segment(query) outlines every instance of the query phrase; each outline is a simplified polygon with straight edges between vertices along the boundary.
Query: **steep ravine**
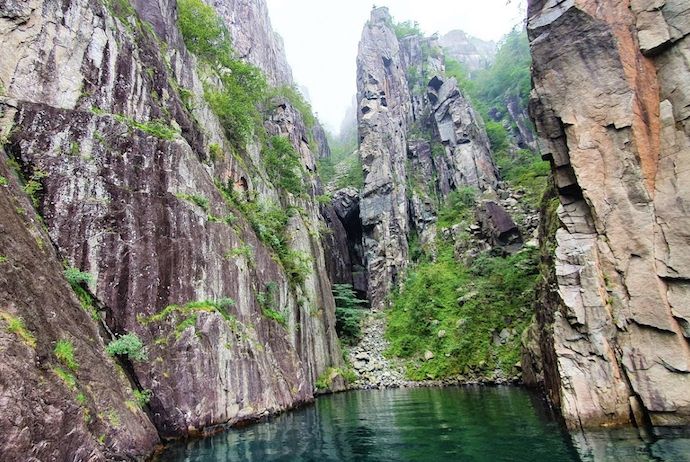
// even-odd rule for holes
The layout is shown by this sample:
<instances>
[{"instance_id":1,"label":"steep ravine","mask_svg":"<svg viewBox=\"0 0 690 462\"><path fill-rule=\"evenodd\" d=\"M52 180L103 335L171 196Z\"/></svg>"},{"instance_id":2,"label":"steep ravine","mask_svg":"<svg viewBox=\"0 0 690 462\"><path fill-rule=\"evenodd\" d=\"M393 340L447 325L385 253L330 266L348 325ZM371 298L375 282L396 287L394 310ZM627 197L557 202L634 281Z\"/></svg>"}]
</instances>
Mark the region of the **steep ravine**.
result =
<instances>
[{"instance_id":1,"label":"steep ravine","mask_svg":"<svg viewBox=\"0 0 690 462\"><path fill-rule=\"evenodd\" d=\"M458 59L472 75L487 69L502 50L459 33L440 39L397 24L386 8L374 8L362 32L357 61L356 142L326 194L319 166L334 155L325 132L296 88L280 37L272 30L265 0L0 0L0 274L0 450L3 460L145 460L166 440L204 435L309 403L317 393L363 388L522 381L541 388L571 429L604 426L678 426L690 424L690 260L688 164L690 160L690 10L683 0L652 2L529 1L527 28L533 60L530 110L537 136L526 118L526 95L502 94L483 109L448 58ZM367 302L367 317L358 341L345 352L333 291L339 283ZM547 177L534 159L537 145L552 168L551 184L537 206Z\"/></svg>"}]
</instances>

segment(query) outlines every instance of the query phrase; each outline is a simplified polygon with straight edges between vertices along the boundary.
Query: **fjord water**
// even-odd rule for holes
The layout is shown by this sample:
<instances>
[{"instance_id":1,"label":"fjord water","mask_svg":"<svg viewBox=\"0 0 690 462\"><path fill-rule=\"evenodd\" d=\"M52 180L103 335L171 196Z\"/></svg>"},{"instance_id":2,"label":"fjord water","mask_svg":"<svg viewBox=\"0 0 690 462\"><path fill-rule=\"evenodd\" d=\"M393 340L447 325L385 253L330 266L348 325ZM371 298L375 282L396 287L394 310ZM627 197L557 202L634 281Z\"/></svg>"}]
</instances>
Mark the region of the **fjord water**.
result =
<instances>
[{"instance_id":1,"label":"fjord water","mask_svg":"<svg viewBox=\"0 0 690 462\"><path fill-rule=\"evenodd\" d=\"M571 438L556 420L539 395L514 387L462 387L350 392L319 398L314 405L280 415L268 421L219 434L209 438L171 445L160 459L165 461L206 462L266 462L270 461L313 462L465 461L469 462L570 461L669 461L688 460L690 446L683 446L688 440L676 438L664 440L657 450L640 440L634 429L575 436Z\"/></svg>"},{"instance_id":2,"label":"fjord water","mask_svg":"<svg viewBox=\"0 0 690 462\"><path fill-rule=\"evenodd\" d=\"M228 461L258 462L263 461L349 461L366 462L435 460L444 461L523 461L546 460L571 461L579 460L558 423L554 420L538 396L518 388L500 387L496 388L479 388L409 389L351 392L319 398L314 405L278 416L270 421L216 435L210 438L174 445L164 455L162 460L195 462Z\"/></svg>"}]
</instances>

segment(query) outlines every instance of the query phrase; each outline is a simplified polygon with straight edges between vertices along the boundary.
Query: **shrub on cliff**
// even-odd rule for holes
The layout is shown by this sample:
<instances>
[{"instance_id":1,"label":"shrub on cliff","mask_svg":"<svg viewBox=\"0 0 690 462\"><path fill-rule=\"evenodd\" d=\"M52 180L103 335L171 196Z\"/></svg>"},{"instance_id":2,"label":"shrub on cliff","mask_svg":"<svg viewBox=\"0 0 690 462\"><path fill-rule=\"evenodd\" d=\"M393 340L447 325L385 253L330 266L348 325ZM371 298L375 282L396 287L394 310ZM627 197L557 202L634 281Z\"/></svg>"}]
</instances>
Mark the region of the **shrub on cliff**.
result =
<instances>
[{"instance_id":1,"label":"shrub on cliff","mask_svg":"<svg viewBox=\"0 0 690 462\"><path fill-rule=\"evenodd\" d=\"M263 159L267 173L270 179L275 185L292 194L298 196L304 194L305 190L302 178L303 174L303 170L300 157L288 138L281 136L272 136L263 151Z\"/></svg>"},{"instance_id":2,"label":"shrub on cliff","mask_svg":"<svg viewBox=\"0 0 690 462\"><path fill-rule=\"evenodd\" d=\"M125 334L109 343L106 349L107 353L112 356L120 356L127 357L130 361L141 362L147 361L148 357L142 341L141 341L137 335L133 334Z\"/></svg>"},{"instance_id":3,"label":"shrub on cliff","mask_svg":"<svg viewBox=\"0 0 690 462\"><path fill-rule=\"evenodd\" d=\"M220 120L226 134L236 147L242 147L257 127L261 125L258 106L265 96L267 85L264 75L258 68L235 58L229 32L213 7L206 4L201 0L178 0L178 23L187 48L212 69L221 83L219 87L206 84L204 97Z\"/></svg>"},{"instance_id":4,"label":"shrub on cliff","mask_svg":"<svg viewBox=\"0 0 690 462\"><path fill-rule=\"evenodd\" d=\"M332 289L336 305L336 331L340 339L345 343L351 345L355 344L360 340L362 335L361 328L361 322L364 314L362 308L367 302L362 300L357 297L351 285L347 284L335 284Z\"/></svg>"}]
</instances>

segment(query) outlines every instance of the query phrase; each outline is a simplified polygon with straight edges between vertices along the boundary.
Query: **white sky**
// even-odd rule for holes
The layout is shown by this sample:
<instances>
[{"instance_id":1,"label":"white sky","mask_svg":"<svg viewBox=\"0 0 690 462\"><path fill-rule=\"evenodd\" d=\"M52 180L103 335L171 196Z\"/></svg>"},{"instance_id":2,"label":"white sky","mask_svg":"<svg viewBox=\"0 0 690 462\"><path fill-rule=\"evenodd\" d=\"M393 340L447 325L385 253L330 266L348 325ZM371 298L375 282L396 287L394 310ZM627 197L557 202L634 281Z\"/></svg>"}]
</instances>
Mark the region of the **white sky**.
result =
<instances>
[{"instance_id":1,"label":"white sky","mask_svg":"<svg viewBox=\"0 0 690 462\"><path fill-rule=\"evenodd\" d=\"M521 0L267 0L273 28L284 38L287 56L297 83L307 88L314 110L327 128L334 132L339 130L342 119L356 92L356 61L357 49L363 26L368 19L373 5L387 6L396 21L418 21L421 29L427 34L447 32L454 29L460 29L474 36L487 40L498 40L522 20L524 8Z\"/></svg>"}]
</instances>

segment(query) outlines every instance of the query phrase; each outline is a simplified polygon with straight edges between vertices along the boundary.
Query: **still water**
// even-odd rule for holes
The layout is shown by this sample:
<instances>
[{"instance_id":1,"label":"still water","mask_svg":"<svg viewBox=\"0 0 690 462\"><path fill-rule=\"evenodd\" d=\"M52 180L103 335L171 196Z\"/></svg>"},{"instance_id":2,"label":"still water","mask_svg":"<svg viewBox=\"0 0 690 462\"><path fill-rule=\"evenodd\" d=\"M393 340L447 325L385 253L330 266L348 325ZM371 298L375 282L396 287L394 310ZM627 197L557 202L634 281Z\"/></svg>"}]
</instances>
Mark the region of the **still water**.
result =
<instances>
[{"instance_id":1,"label":"still water","mask_svg":"<svg viewBox=\"0 0 690 462\"><path fill-rule=\"evenodd\" d=\"M205 439L174 444L159 459L163 461L212 462L266 462L270 461L313 462L465 461L469 462L532 461L634 462L639 461L690 461L690 438L678 431L667 433L665 437L641 440L634 429L570 435L562 428L539 396L523 389L512 387L463 387L457 388L406 389L378 391L357 391L319 398L314 405L280 415L269 421L230 431Z\"/></svg>"}]
</instances>

